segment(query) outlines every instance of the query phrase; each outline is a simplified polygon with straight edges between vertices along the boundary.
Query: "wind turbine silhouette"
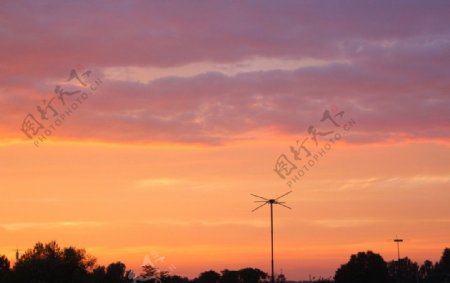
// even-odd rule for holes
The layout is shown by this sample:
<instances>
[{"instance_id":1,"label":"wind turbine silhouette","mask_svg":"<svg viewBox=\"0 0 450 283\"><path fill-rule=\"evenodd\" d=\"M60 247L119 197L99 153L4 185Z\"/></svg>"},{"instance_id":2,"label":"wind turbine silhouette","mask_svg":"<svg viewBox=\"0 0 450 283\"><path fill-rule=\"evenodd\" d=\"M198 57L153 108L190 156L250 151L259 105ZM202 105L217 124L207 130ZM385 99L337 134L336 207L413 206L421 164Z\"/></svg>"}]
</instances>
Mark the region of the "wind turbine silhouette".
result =
<instances>
[{"instance_id":1,"label":"wind turbine silhouette","mask_svg":"<svg viewBox=\"0 0 450 283\"><path fill-rule=\"evenodd\" d=\"M274 272L274 254L273 227L273 205L275 204L283 206L289 209L291 209L292 208L284 204L287 202L282 202L278 201L278 200L287 195L291 193L293 191L290 191L274 199L268 199L254 194L250 194L253 196L261 199L263 200L258 200L253 202L260 203L264 203L252 210L253 213L255 211L267 204L271 205L270 206L271 231L271 283L275 283Z\"/></svg>"}]
</instances>

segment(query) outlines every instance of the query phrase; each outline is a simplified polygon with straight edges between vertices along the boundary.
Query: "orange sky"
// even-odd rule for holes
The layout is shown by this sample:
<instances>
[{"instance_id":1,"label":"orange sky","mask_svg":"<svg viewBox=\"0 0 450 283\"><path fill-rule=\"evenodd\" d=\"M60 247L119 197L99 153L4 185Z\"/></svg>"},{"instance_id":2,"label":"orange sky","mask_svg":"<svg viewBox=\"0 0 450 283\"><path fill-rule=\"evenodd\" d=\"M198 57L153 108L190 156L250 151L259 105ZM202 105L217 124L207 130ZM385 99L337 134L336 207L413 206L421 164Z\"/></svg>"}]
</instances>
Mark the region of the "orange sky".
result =
<instances>
[{"instance_id":1,"label":"orange sky","mask_svg":"<svg viewBox=\"0 0 450 283\"><path fill-rule=\"evenodd\" d=\"M443 249L450 246L450 208L447 203L450 196L450 104L448 18L444 12L449 3L404 2L394 9L382 1L370 7L355 3L336 7L315 0L314 4L294 3L257 5L248 3L229 5L206 3L197 7L184 3L109 4L98 7L88 2L73 6L26 3L27 9L13 3L0 3L0 111L0 215L0 252L13 260L16 248L23 250L32 247L34 243L55 240L63 246L74 245L97 257L100 265L119 260L137 272L145 258L165 257L156 264L162 268L175 267L173 273L193 277L202 271L257 267L268 272L270 267L270 227L268 206L252 213L254 199L250 193L273 198L292 190L286 201L292 210L275 207L275 266L293 280L306 279L310 275L329 277L353 253L366 250L378 251L387 261L396 258L396 247L392 240L397 235L405 239L400 253L420 263L425 259L438 260ZM63 105L54 92L56 84L68 89L88 90L67 79L72 68L81 73L91 69L90 83L99 78L103 83L37 148L33 143L45 130L29 139L20 129L27 113L40 120L37 108L52 99L58 114L40 122L46 126L75 102L76 96L64 96L68 105ZM321 132L332 130L345 134L301 179L290 187L273 171L277 158L283 153L300 168L302 163L295 160L289 148L308 136L307 147L315 154L329 137L319 136L317 148L307 130L311 124ZM345 112L339 123L352 119L357 123L347 132L321 119L325 110Z\"/></svg>"},{"instance_id":2,"label":"orange sky","mask_svg":"<svg viewBox=\"0 0 450 283\"><path fill-rule=\"evenodd\" d=\"M272 170L275 156L284 148L285 140L267 142L244 142L228 146L208 147L165 145L136 146L74 143L56 143L37 149L26 143L1 146L1 164L7 164L1 172L0 185L3 191L1 211L3 217L0 230L2 241L1 249L12 259L16 247L23 249L30 247L38 240L45 241L56 240L63 245L75 245L84 247L104 264L120 259L137 270L147 254L158 253L167 259L162 266L172 264L176 266L176 273L193 276L206 269L240 268L250 265L268 270L269 226L268 209L249 212L254 207L250 193L276 197L289 189ZM334 148L304 178L301 183L292 185L293 193L286 198L293 210L275 208L277 270L281 268L291 278L305 278L309 273L328 276L354 252L369 249L379 252L388 260L394 259L396 250L391 240L396 234L407 239L402 246L402 253L418 261L428 258L436 260L444 247L448 245L449 222L448 191L450 162L448 145L435 143L406 142L394 144L355 146L342 144Z\"/></svg>"}]
</instances>

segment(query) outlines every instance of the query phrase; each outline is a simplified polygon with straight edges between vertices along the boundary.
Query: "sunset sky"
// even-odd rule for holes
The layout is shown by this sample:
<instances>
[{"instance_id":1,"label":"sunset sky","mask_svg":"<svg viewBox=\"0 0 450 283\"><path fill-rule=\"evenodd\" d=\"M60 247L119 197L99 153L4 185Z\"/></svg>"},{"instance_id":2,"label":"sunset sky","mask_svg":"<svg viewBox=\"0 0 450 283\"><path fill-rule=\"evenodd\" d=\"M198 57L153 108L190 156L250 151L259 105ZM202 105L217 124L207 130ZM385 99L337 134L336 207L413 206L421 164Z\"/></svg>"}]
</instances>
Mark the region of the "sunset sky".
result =
<instances>
[{"instance_id":1,"label":"sunset sky","mask_svg":"<svg viewBox=\"0 0 450 283\"><path fill-rule=\"evenodd\" d=\"M255 267L270 272L270 223L268 206L251 213L257 205L250 193L272 198L293 190L285 199L292 210L275 206L275 269L294 281L314 276L332 277L336 269L357 251L373 250L388 260L396 259L395 235L405 239L400 254L420 263L425 259L438 260L444 248L450 246L450 1L326 1L135 1L87 1L62 3L58 1L1 1L0 8L0 251L13 261L16 249L25 250L37 243L55 240L61 245L84 248L104 265L119 260L138 272L146 256L162 268L172 267L173 273L193 278L202 271ZM275 170L278 157L283 156L296 168L283 180ZM310 153L300 150L301 160L296 160L290 147L298 148L303 140ZM29 114L34 118L35 127L26 134L23 127ZM327 109L339 127L321 117ZM72 95L54 93L57 86L66 91L81 91ZM308 130L311 125L317 130L317 146ZM68 77L73 69L85 85ZM291 177L304 169L295 183ZM355 123L346 131L343 126L350 121ZM47 109L44 120L38 109ZM338 133L340 140L328 141Z\"/></svg>"}]
</instances>

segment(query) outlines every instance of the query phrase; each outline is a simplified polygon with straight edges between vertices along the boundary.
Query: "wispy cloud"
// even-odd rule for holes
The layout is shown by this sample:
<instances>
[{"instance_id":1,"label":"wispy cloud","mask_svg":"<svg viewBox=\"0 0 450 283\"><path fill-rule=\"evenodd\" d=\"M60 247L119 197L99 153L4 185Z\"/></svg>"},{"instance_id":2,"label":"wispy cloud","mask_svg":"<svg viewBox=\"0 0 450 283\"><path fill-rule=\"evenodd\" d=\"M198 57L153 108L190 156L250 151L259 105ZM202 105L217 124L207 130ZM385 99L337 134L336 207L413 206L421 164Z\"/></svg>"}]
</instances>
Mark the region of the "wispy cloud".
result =
<instances>
[{"instance_id":1,"label":"wispy cloud","mask_svg":"<svg viewBox=\"0 0 450 283\"><path fill-rule=\"evenodd\" d=\"M121 67L106 67L103 71L106 80L126 81L137 82L146 84L154 80L170 77L185 77L183 78L193 77L207 73L219 73L228 76L233 76L241 73L262 72L278 70L294 70L303 68L323 66L333 64L345 64L350 62L342 59L338 60L325 60L308 58L302 59L268 58L258 57L257 58L247 59L241 61L229 63L207 62L198 62L180 66L168 67Z\"/></svg>"},{"instance_id":2,"label":"wispy cloud","mask_svg":"<svg viewBox=\"0 0 450 283\"><path fill-rule=\"evenodd\" d=\"M62 221L60 222L27 222L5 223L0 223L0 228L10 231L17 231L31 229L46 229L73 228L77 228L96 227L105 225L105 222L85 221Z\"/></svg>"},{"instance_id":3,"label":"wispy cloud","mask_svg":"<svg viewBox=\"0 0 450 283\"><path fill-rule=\"evenodd\" d=\"M376 177L360 179L353 179L345 180L344 183L337 188L339 190L354 190L377 189L388 188L390 189L394 187L399 188L409 188L426 187L429 185L443 185L450 184L450 175L416 175L418 176L403 177L384 177L382 178Z\"/></svg>"},{"instance_id":4,"label":"wispy cloud","mask_svg":"<svg viewBox=\"0 0 450 283\"><path fill-rule=\"evenodd\" d=\"M376 219L358 218L344 219L340 218L338 219L322 219L312 220L308 222L311 224L316 225L327 228L345 228L356 227L372 225L375 223L382 223L388 221L385 219Z\"/></svg>"},{"instance_id":5,"label":"wispy cloud","mask_svg":"<svg viewBox=\"0 0 450 283\"><path fill-rule=\"evenodd\" d=\"M164 219L157 219L150 221L144 223L155 225L185 226L183 227L196 226L214 227L225 226L242 226L259 228L268 227L269 225L267 221L260 220L256 219L248 220L235 218L217 219L203 219L193 220L171 219L166 218Z\"/></svg>"},{"instance_id":6,"label":"wispy cloud","mask_svg":"<svg viewBox=\"0 0 450 283\"><path fill-rule=\"evenodd\" d=\"M211 191L210 187L204 182L197 182L190 180L186 179L168 178L148 178L146 179L142 179L135 182L135 188L141 191L157 190L172 191L180 191L178 190L187 191Z\"/></svg>"}]
</instances>

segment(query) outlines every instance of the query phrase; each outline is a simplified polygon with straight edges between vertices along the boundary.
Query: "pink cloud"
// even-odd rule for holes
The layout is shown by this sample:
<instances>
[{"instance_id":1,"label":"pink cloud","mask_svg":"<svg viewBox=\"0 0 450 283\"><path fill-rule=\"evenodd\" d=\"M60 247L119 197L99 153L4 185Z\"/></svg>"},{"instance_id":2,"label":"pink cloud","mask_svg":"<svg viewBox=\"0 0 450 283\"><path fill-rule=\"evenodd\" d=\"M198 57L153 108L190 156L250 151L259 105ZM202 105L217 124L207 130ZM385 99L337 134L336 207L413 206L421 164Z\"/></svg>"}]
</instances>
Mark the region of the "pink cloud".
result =
<instances>
[{"instance_id":1,"label":"pink cloud","mask_svg":"<svg viewBox=\"0 0 450 283\"><path fill-rule=\"evenodd\" d=\"M0 46L0 99L2 107L1 129L5 137L21 136L18 128L24 115L34 110L40 100L53 96L53 82L65 80L69 70L79 64L92 67L99 76L104 68L112 66L173 66L202 61L223 62L236 62L257 56L268 58L293 58L346 59L350 64L333 64L299 69L244 73L229 77L219 73L206 73L187 78L167 77L145 84L122 81L105 81L99 94L89 99L63 128L54 134L60 138L133 142L169 141L217 144L235 139L241 134L260 129L277 129L281 134L306 135L306 127L317 122L325 108L333 104L338 105L358 122L359 136L354 136L352 142L369 142L386 140L396 136L413 138L448 139L450 98L449 67L449 22L446 11L450 5L445 1L422 2L418 1L382 2L363 4L356 1L342 1L339 5L321 1L308 2L286 2L282 5L269 2L248 2L229 5L218 3L143 2L139 4L87 2L67 5L26 2L26 9L16 2L2 3L0 11L2 42Z\"/></svg>"}]
</instances>

